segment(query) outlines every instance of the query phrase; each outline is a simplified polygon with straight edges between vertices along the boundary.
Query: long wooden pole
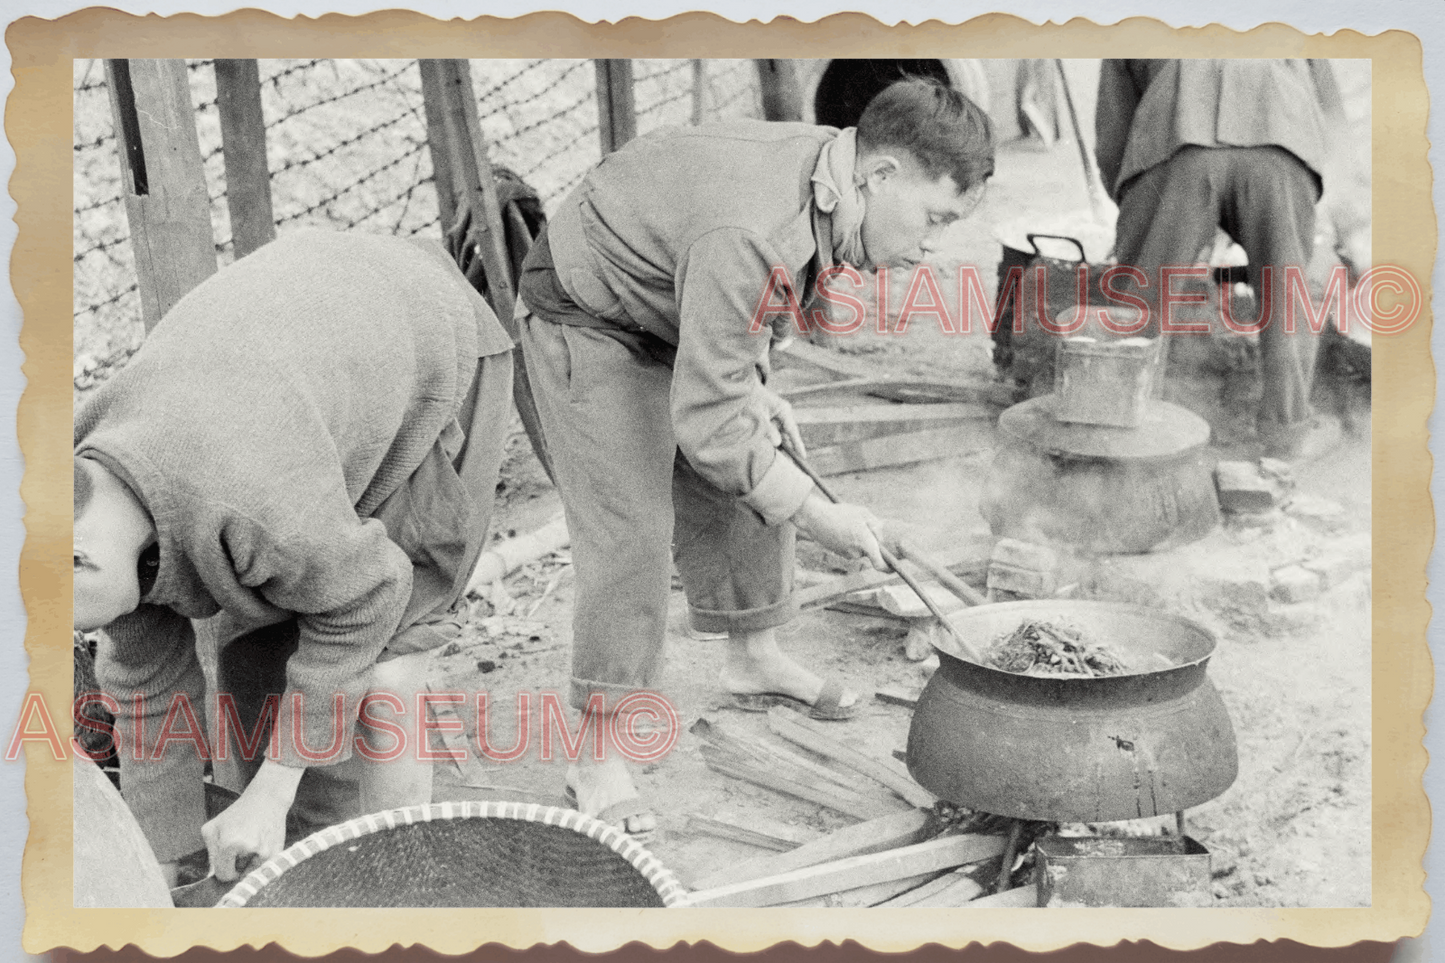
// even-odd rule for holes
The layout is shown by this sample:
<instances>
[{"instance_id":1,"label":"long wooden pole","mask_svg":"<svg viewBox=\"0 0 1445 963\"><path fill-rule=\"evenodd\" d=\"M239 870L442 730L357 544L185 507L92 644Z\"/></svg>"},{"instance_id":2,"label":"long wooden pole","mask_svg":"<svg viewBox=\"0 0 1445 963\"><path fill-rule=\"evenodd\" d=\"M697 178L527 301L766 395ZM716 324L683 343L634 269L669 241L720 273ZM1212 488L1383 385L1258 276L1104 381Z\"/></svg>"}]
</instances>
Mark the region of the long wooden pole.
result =
<instances>
[{"instance_id":1,"label":"long wooden pole","mask_svg":"<svg viewBox=\"0 0 1445 963\"><path fill-rule=\"evenodd\" d=\"M632 62L625 59L599 59L594 61L596 70L596 92L599 116L599 133L602 155L606 155L620 148L636 136L636 120L634 96Z\"/></svg>"},{"instance_id":2,"label":"long wooden pole","mask_svg":"<svg viewBox=\"0 0 1445 963\"><path fill-rule=\"evenodd\" d=\"M785 60L769 59L756 59L754 63L759 80L763 115L766 120L794 122L802 121L802 108L796 80L791 63Z\"/></svg>"},{"instance_id":3,"label":"long wooden pole","mask_svg":"<svg viewBox=\"0 0 1445 963\"><path fill-rule=\"evenodd\" d=\"M235 256L238 260L274 239L276 234L267 160L265 127L258 66L256 59L217 59L214 63L227 191L227 200Z\"/></svg>"},{"instance_id":4,"label":"long wooden pole","mask_svg":"<svg viewBox=\"0 0 1445 963\"><path fill-rule=\"evenodd\" d=\"M104 63L115 124L124 195L145 328L148 333L179 299L217 270L209 203L185 61L181 60L108 60Z\"/></svg>"}]
</instances>

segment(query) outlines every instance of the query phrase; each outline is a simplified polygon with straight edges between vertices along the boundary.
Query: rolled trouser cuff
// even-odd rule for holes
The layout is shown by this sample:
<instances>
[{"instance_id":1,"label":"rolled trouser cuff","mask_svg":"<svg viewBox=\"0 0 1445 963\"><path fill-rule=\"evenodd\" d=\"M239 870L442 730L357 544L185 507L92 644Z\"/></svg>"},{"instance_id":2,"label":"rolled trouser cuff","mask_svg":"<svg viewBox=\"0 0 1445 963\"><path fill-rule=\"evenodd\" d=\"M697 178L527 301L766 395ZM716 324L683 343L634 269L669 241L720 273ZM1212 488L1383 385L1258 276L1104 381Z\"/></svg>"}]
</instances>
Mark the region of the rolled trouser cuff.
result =
<instances>
[{"instance_id":1,"label":"rolled trouser cuff","mask_svg":"<svg viewBox=\"0 0 1445 963\"><path fill-rule=\"evenodd\" d=\"M750 632L775 628L785 624L795 617L799 609L795 595L790 593L784 600L765 606L746 610L711 610L688 605L688 617L691 625L695 630L703 632Z\"/></svg>"}]
</instances>

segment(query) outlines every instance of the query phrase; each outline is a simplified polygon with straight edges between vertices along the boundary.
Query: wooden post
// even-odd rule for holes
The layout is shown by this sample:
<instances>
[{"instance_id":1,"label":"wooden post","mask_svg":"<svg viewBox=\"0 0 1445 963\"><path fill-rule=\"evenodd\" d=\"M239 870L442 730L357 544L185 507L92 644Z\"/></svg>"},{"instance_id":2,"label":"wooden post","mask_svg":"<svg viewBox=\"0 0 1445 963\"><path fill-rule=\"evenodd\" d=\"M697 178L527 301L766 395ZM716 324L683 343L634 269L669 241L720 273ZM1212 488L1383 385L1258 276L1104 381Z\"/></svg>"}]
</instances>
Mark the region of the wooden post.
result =
<instances>
[{"instance_id":1,"label":"wooden post","mask_svg":"<svg viewBox=\"0 0 1445 963\"><path fill-rule=\"evenodd\" d=\"M215 59L214 64L227 191L227 199L235 258L239 260L276 237L266 150L265 124L262 107L258 64L255 59Z\"/></svg>"},{"instance_id":2,"label":"wooden post","mask_svg":"<svg viewBox=\"0 0 1445 963\"><path fill-rule=\"evenodd\" d=\"M490 305L511 338L517 343L517 327L514 314L516 288L510 267L500 203L481 128L467 60L420 59L419 64L428 129L428 144L433 164L443 236L456 222L458 211L464 207L473 212L467 243L477 245L486 278ZM554 476L519 343L513 351L513 400L535 453L549 478Z\"/></svg>"},{"instance_id":3,"label":"wooden post","mask_svg":"<svg viewBox=\"0 0 1445 963\"><path fill-rule=\"evenodd\" d=\"M478 244L486 275L491 306L509 333L515 338L513 314L515 295L506 249L500 205L481 129L476 100L472 87L468 60L423 59L419 61L428 126L429 147L433 161L444 233L452 225L463 202L473 211L472 240Z\"/></svg>"},{"instance_id":4,"label":"wooden post","mask_svg":"<svg viewBox=\"0 0 1445 963\"><path fill-rule=\"evenodd\" d=\"M112 59L104 62L115 125L125 201L145 328L147 333L181 297L217 270L207 191L185 61L179 60Z\"/></svg>"},{"instance_id":5,"label":"wooden post","mask_svg":"<svg viewBox=\"0 0 1445 963\"><path fill-rule=\"evenodd\" d=\"M599 117L599 132L603 156L618 149L636 136L636 122L633 83L632 62L625 59L599 59L594 61L596 69L596 89Z\"/></svg>"},{"instance_id":6,"label":"wooden post","mask_svg":"<svg viewBox=\"0 0 1445 963\"><path fill-rule=\"evenodd\" d=\"M755 59L755 64L759 80L763 114L767 121L802 121L802 111L797 82L790 61L775 59Z\"/></svg>"},{"instance_id":7,"label":"wooden post","mask_svg":"<svg viewBox=\"0 0 1445 963\"><path fill-rule=\"evenodd\" d=\"M706 61L699 59L691 60L692 74L691 107L691 124L696 125L702 122L705 112L706 74Z\"/></svg>"}]
</instances>

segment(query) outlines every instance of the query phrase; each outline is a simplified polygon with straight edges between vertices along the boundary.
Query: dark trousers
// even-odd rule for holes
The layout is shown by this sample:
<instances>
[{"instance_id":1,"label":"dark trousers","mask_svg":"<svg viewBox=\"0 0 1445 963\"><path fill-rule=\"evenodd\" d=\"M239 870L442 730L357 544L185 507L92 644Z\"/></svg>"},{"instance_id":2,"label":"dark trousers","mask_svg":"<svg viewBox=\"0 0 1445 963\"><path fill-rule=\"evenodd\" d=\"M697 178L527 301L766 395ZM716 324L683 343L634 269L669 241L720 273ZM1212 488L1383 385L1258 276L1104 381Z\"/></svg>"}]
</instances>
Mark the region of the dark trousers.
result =
<instances>
[{"instance_id":1,"label":"dark trousers","mask_svg":"<svg viewBox=\"0 0 1445 963\"><path fill-rule=\"evenodd\" d=\"M1291 265L1305 270L1313 251L1318 181L1296 156L1276 147L1222 148L1184 147L1167 162L1141 174L1127 185L1120 203L1115 251L1120 264L1138 266L1148 277L1152 316L1158 318L1160 266L1197 264L1200 252L1212 243L1217 226L1230 235L1247 253L1250 276L1262 304L1266 293L1259 289L1263 265L1272 266L1271 319L1259 333L1263 396L1259 413L1259 429L1265 444L1286 448L1304 433L1310 418L1309 396L1318 340L1298 314L1298 331L1285 331L1285 268Z\"/></svg>"}]
</instances>

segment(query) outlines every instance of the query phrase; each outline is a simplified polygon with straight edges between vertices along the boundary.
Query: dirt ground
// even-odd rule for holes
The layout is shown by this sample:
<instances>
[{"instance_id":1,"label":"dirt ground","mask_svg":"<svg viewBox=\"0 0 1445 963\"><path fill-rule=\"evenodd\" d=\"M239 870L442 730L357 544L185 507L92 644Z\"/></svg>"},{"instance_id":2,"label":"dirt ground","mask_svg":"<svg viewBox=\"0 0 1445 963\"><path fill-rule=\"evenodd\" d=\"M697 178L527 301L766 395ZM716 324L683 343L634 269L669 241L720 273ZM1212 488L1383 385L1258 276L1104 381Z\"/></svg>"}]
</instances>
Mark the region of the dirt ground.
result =
<instances>
[{"instance_id":1,"label":"dirt ground","mask_svg":"<svg viewBox=\"0 0 1445 963\"><path fill-rule=\"evenodd\" d=\"M1148 603L1196 619L1219 635L1208 672L1229 710L1238 741L1239 777L1220 797L1187 813L1189 832L1213 852L1214 906L1368 906L1371 898L1370 695L1370 456L1367 388L1342 397L1354 414L1340 448L1297 473L1294 506L1248 523L1231 520L1197 543L1151 556L1077 560L1083 596ZM540 760L541 693L565 692L574 583L565 551L530 564L505 580L506 593L475 600L467 636L437 658L437 688L489 692L494 707L488 739L503 750L517 739L514 693L530 693L531 750L516 763L445 765L438 780L437 799L521 799L560 806L565 762ZM686 883L765 850L704 835L688 826L689 814L787 825L809 837L853 822L845 815L715 773L702 761L699 739L685 730L700 717L742 735L766 733L766 717L735 710L717 682L725 642L690 639L684 630L682 593L674 591L668 661L659 687L678 710L682 731L670 756L635 773L639 789L654 806L661 824L646 845ZM862 694L860 714L829 731L881 758L905 746L909 711L871 698L878 687L919 688L927 679L930 663L909 661L902 648L906 625L891 619L810 609L779 633L794 658ZM977 507L991 452L983 449L917 465L841 476L833 481L840 495L899 522L925 548L936 552L973 541L987 548L991 534ZM1083 205L1082 186L1058 171L1078 158L1065 143L1049 154L1024 144L1005 149L983 210L957 229L940 264L975 264L982 278L991 279L1000 252L987 227L1006 216L1037 215L1041 220ZM943 335L930 323L918 323L903 337L858 336L837 347L883 373L991 377L987 335ZM521 434L513 433L493 526L498 538L537 529L561 508ZM1289 605L1267 597L1269 569L1331 552L1350 558L1353 573L1313 601ZM827 570L830 559L805 543L799 557L810 568ZM1212 455L1239 455L1243 440L1225 431ZM1112 826L1104 832L1157 833L1157 825ZM474 720L462 712L471 738Z\"/></svg>"}]
</instances>

